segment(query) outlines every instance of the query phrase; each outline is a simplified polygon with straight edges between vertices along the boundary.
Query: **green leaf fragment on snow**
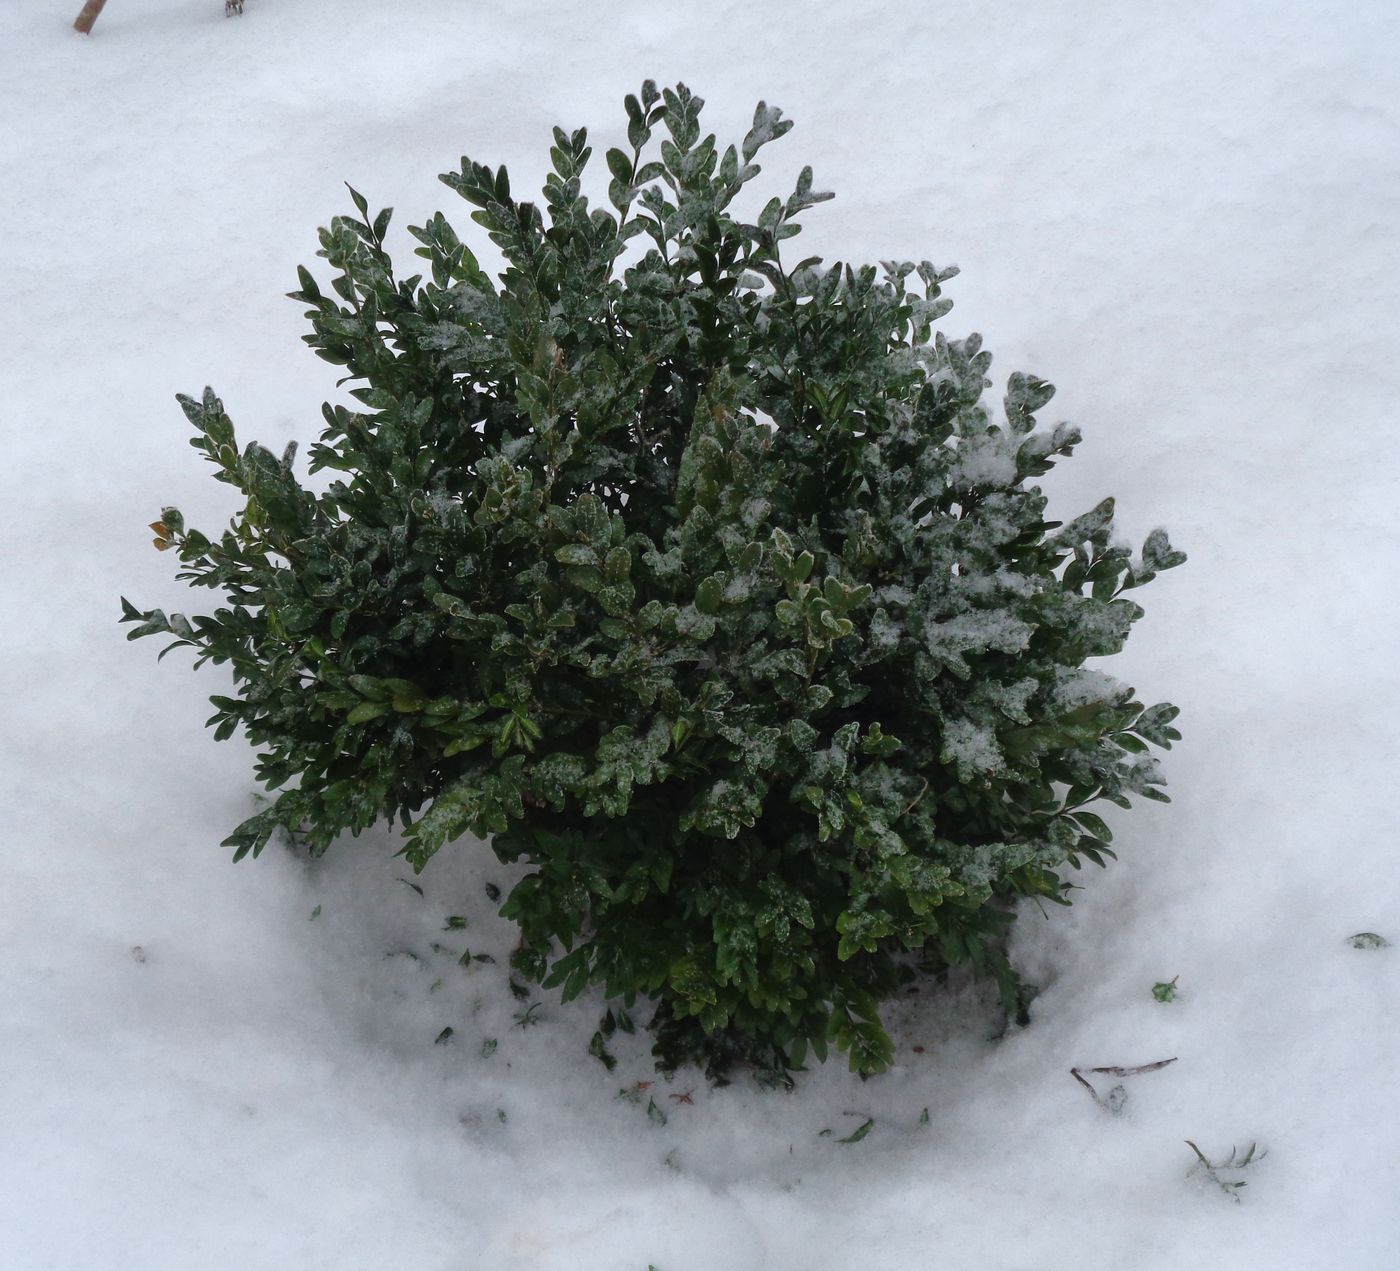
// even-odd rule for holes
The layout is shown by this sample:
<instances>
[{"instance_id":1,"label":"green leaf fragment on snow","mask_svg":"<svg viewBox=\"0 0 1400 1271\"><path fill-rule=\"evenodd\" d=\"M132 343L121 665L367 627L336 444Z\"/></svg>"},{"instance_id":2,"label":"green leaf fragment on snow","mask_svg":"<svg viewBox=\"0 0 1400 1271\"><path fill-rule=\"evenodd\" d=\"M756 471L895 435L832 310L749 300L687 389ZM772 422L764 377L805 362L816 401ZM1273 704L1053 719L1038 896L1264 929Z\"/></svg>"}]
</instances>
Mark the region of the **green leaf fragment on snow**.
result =
<instances>
[{"instance_id":1,"label":"green leaf fragment on snow","mask_svg":"<svg viewBox=\"0 0 1400 1271\"><path fill-rule=\"evenodd\" d=\"M1177 999L1179 995L1176 987L1179 977L1173 977L1170 981L1157 983L1153 985L1152 995L1155 1000L1162 1003L1169 1003Z\"/></svg>"},{"instance_id":2,"label":"green leaf fragment on snow","mask_svg":"<svg viewBox=\"0 0 1400 1271\"><path fill-rule=\"evenodd\" d=\"M873 1117L865 1121L849 1135L835 1141L844 1144L850 1144L859 1142L867 1136L875 1123Z\"/></svg>"}]
</instances>

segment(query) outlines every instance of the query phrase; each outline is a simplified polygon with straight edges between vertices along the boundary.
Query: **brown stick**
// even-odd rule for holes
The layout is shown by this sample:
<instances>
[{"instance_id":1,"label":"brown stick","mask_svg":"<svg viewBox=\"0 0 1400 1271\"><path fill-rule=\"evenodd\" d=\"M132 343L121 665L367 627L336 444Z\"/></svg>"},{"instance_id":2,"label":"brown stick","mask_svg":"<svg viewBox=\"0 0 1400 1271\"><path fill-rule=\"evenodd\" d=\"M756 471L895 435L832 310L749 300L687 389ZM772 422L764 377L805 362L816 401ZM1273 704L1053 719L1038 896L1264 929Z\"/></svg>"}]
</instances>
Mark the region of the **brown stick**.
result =
<instances>
[{"instance_id":1,"label":"brown stick","mask_svg":"<svg viewBox=\"0 0 1400 1271\"><path fill-rule=\"evenodd\" d=\"M1095 1089L1082 1074L1085 1071L1096 1074L1112 1075L1121 1077L1141 1074L1157 1070L1177 1061L1177 1056L1135 1067L1111 1066L1095 1067L1082 1070L1076 1067L1070 1069L1071 1075L1090 1092L1096 1101L1101 1101Z\"/></svg>"},{"instance_id":2,"label":"brown stick","mask_svg":"<svg viewBox=\"0 0 1400 1271\"><path fill-rule=\"evenodd\" d=\"M95 22L105 6L106 0L87 0L73 25L75 30L83 34L90 34Z\"/></svg>"},{"instance_id":3,"label":"brown stick","mask_svg":"<svg viewBox=\"0 0 1400 1271\"><path fill-rule=\"evenodd\" d=\"M1122 1076L1136 1075L1160 1069L1177 1060L1177 1056L1164 1060L1135 1067L1122 1067L1118 1066L1096 1067L1086 1070L1093 1073L1109 1075Z\"/></svg>"},{"instance_id":4,"label":"brown stick","mask_svg":"<svg viewBox=\"0 0 1400 1271\"><path fill-rule=\"evenodd\" d=\"M1074 1079L1086 1088L1095 1099L1098 1098L1096 1090L1082 1075L1078 1068L1071 1068L1070 1072Z\"/></svg>"}]
</instances>

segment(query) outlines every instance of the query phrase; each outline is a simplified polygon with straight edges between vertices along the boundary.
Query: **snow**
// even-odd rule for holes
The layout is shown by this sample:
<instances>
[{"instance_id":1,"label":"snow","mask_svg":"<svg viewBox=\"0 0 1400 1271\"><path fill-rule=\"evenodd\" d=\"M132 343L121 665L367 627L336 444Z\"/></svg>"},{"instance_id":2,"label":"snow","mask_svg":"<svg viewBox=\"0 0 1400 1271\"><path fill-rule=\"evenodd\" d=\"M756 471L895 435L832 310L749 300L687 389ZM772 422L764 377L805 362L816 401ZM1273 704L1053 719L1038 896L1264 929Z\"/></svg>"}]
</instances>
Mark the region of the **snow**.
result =
<instances>
[{"instance_id":1,"label":"snow","mask_svg":"<svg viewBox=\"0 0 1400 1271\"><path fill-rule=\"evenodd\" d=\"M965 442L958 448L958 458L950 473L949 482L956 487L1005 484L1014 481L1016 473L1015 439L1004 434L988 433Z\"/></svg>"},{"instance_id":2,"label":"snow","mask_svg":"<svg viewBox=\"0 0 1400 1271\"><path fill-rule=\"evenodd\" d=\"M1102 671L1092 667L1061 670L1053 690L1051 699L1056 708L1068 713L1094 703L1116 700L1121 696L1122 686L1118 680Z\"/></svg>"},{"instance_id":3,"label":"snow","mask_svg":"<svg viewBox=\"0 0 1400 1271\"><path fill-rule=\"evenodd\" d=\"M79 0L32 0L0 9L0 294L0 497L5 824L0 855L0 1265L26 1271L335 1268L658 1270L864 1268L1391 1268L1400 1263L1400 872L1395 867L1400 524L1394 464L1400 180L1395 6L1306 4L949 6L813 3L445 5L428 0L252 0L235 20L214 0L111 0L89 39L68 30ZM443 852L411 890L387 833L344 844L313 868L276 849L234 868L217 844L250 805L249 754L201 730L217 681L120 639L117 593L174 610L191 602L144 529L167 501L210 529L233 510L191 451L173 393L215 384L243 433L274 448L313 438L336 374L303 348L294 267L314 262L315 228L349 207L342 180L397 210L391 248L408 260L407 225L441 207L494 268L464 206L435 180L465 152L538 187L552 124L588 125L598 146L624 134L621 98L646 76L687 82L709 102L701 123L738 142L760 97L797 122L745 195L785 191L805 162L838 198L807 213L800 253L859 261L931 255L961 264L946 333L985 332L999 378L1018 368L1049 377L1086 442L1042 482L1059 517L1113 494L1130 540L1163 523L1192 559L1140 593L1149 614L1109 670L1148 699L1179 703L1185 740L1165 761L1174 803L1111 816L1120 862L1085 874L1073 910L1022 916L1016 958L1041 988L1029 1027L989 1041L995 1014L975 989L900 1002L895 1070L864 1085L829 1063L788 1096L679 1074L633 1105L616 1092L651 1077L641 1038L614 1037L615 1073L584 1054L603 1004L540 996L539 1027L518 1027L503 967L512 942L481 888L511 881L481 846ZM1256 1140L1266 1149L1238 1203L1195 1175L1188 1138L1216 1161ZM1121 1116L1099 1108L1067 1070L1171 1058L1168 1068L1127 1078ZM1352 949L1357 931L1388 934L1392 948ZM1150 987L1176 975L1180 1000L1156 1003ZM499 959L458 967L464 948Z\"/></svg>"},{"instance_id":4,"label":"snow","mask_svg":"<svg viewBox=\"0 0 1400 1271\"><path fill-rule=\"evenodd\" d=\"M943 757L956 764L961 782L972 782L1004 770L1004 757L992 730L964 719L953 719L946 724L943 740Z\"/></svg>"}]
</instances>

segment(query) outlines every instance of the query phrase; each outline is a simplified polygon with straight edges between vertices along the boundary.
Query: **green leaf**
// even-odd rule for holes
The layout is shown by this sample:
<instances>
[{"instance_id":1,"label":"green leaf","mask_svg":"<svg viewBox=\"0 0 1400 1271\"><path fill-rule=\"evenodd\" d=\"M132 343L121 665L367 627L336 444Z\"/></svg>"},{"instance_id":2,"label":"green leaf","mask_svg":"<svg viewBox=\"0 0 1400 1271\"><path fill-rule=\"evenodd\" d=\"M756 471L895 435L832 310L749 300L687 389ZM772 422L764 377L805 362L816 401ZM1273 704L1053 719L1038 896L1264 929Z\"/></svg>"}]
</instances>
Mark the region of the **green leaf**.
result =
<instances>
[{"instance_id":1,"label":"green leaf","mask_svg":"<svg viewBox=\"0 0 1400 1271\"><path fill-rule=\"evenodd\" d=\"M1080 810L1073 813L1073 819L1086 829L1095 837L1107 843L1112 841L1113 835L1107 824L1098 815Z\"/></svg>"},{"instance_id":2,"label":"green leaf","mask_svg":"<svg viewBox=\"0 0 1400 1271\"><path fill-rule=\"evenodd\" d=\"M1186 561L1186 554L1172 548L1165 530L1159 528L1152 531L1145 542L1142 551L1143 564L1153 573L1176 567Z\"/></svg>"},{"instance_id":3,"label":"green leaf","mask_svg":"<svg viewBox=\"0 0 1400 1271\"><path fill-rule=\"evenodd\" d=\"M719 611L722 598L722 582L714 576L709 576L702 581L697 588L695 598L695 606L702 614L713 615Z\"/></svg>"},{"instance_id":4,"label":"green leaf","mask_svg":"<svg viewBox=\"0 0 1400 1271\"><path fill-rule=\"evenodd\" d=\"M570 543L559 547L554 554L556 560L564 564L574 566L597 566L598 558L593 548L585 544L577 543Z\"/></svg>"},{"instance_id":5,"label":"green leaf","mask_svg":"<svg viewBox=\"0 0 1400 1271\"><path fill-rule=\"evenodd\" d=\"M360 704L350 711L346 717L347 723L351 725L359 725L370 721L389 713L391 708L388 703L367 701Z\"/></svg>"},{"instance_id":6,"label":"green leaf","mask_svg":"<svg viewBox=\"0 0 1400 1271\"><path fill-rule=\"evenodd\" d=\"M391 689L381 680L360 674L349 676L348 681L350 685L360 696L375 702L387 702L391 695Z\"/></svg>"},{"instance_id":7,"label":"green leaf","mask_svg":"<svg viewBox=\"0 0 1400 1271\"><path fill-rule=\"evenodd\" d=\"M606 153L607 166L615 179L625 184L630 183L633 175L633 168L632 161L622 150L615 148L610 148Z\"/></svg>"},{"instance_id":8,"label":"green leaf","mask_svg":"<svg viewBox=\"0 0 1400 1271\"><path fill-rule=\"evenodd\" d=\"M599 1060L609 1072L613 1071L617 1064L616 1058L607 1051L604 1036L601 1031L595 1031L588 1047L588 1053Z\"/></svg>"},{"instance_id":9,"label":"green leaf","mask_svg":"<svg viewBox=\"0 0 1400 1271\"><path fill-rule=\"evenodd\" d=\"M615 584L626 581L630 574L632 557L630 553L625 548L617 547L608 551L604 564L604 576L607 582Z\"/></svg>"},{"instance_id":10,"label":"green leaf","mask_svg":"<svg viewBox=\"0 0 1400 1271\"><path fill-rule=\"evenodd\" d=\"M835 1140L838 1144L852 1144L862 1141L869 1133L875 1123L873 1118L868 1118L848 1136Z\"/></svg>"}]
</instances>

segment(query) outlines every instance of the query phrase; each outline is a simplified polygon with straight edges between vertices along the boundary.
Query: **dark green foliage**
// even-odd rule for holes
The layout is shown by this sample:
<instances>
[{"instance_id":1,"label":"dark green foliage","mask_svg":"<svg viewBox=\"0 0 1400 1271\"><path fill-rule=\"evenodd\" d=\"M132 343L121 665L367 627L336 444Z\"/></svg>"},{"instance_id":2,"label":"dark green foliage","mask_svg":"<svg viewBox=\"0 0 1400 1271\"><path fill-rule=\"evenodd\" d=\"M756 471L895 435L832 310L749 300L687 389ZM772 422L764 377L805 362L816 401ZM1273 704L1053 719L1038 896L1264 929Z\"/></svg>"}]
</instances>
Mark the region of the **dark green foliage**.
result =
<instances>
[{"instance_id":1,"label":"dark green foliage","mask_svg":"<svg viewBox=\"0 0 1400 1271\"><path fill-rule=\"evenodd\" d=\"M780 246L818 194L809 168L749 224L733 208L759 149L791 126L763 103L743 144L722 150L699 130L700 98L648 84L626 101L628 146L606 151L612 213L580 195L588 137L556 129L543 206L515 199L506 173L468 160L445 178L509 262L497 285L440 214L413 231L427 273L398 280L384 246L390 211L333 220L320 242L335 275L328 292L303 268L294 298L309 306L311 348L346 371L355 406L329 405L310 467L337 476L322 495L301 486L287 455L238 444L218 397L181 398L199 449L247 502L228 530L211 540L167 508L154 530L183 563L182 578L220 594L224 606L195 619L123 606L134 637L161 632L234 673L235 695L213 697L217 738L242 727L260 751L256 775L278 797L227 840L241 858L284 830L316 852L384 817L400 822L414 870L461 835L490 836L498 858L531 865L503 904L524 935L513 970L573 997L592 983L626 1004L652 998L659 1063L749 1061L777 1078L834 1043L863 1074L891 1061L878 1004L920 967L969 964L997 978L1010 1009L1023 999L1003 948L1017 898L1064 899L1063 867L1111 857L1109 828L1088 806L1164 796L1147 745L1170 746L1174 707L1144 707L1084 661L1118 652L1141 609L1123 594L1183 559L1157 530L1136 559L1111 538L1112 500L1065 524L1047 521L1037 479L1080 440L1073 427L1036 428L1052 386L1028 374L1010 376L1001 419L983 399L990 359L978 340L931 336L951 269L780 263Z\"/></svg>"}]
</instances>

